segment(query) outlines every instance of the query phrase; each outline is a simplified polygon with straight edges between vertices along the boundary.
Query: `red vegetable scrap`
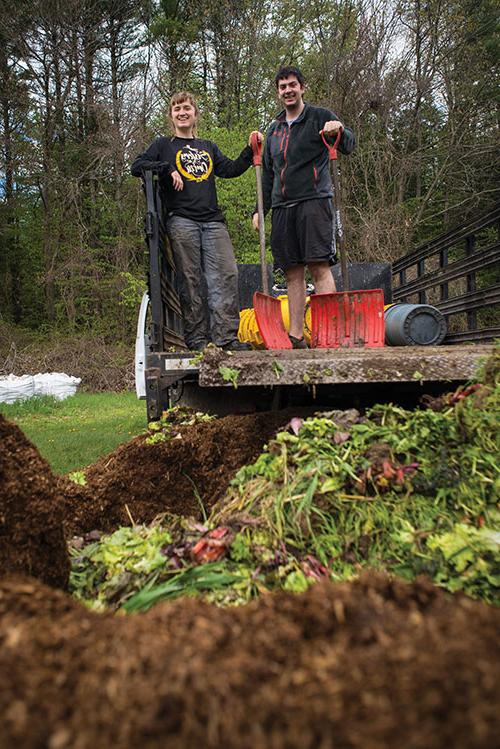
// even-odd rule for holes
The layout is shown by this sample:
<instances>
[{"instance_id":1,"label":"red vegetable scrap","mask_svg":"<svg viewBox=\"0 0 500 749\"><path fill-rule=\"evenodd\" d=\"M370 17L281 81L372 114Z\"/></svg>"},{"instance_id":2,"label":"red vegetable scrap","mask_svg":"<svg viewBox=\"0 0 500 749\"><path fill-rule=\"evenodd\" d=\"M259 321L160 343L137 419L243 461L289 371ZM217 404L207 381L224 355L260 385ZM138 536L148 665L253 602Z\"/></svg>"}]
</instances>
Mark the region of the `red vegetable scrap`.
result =
<instances>
[{"instance_id":1,"label":"red vegetable scrap","mask_svg":"<svg viewBox=\"0 0 500 749\"><path fill-rule=\"evenodd\" d=\"M316 580L319 580L323 577L329 577L329 572L328 568L323 565L312 555L308 555L301 563L301 568L305 575Z\"/></svg>"},{"instance_id":2,"label":"red vegetable scrap","mask_svg":"<svg viewBox=\"0 0 500 749\"><path fill-rule=\"evenodd\" d=\"M194 560L200 564L217 561L225 556L229 547L234 539L234 534L229 528L221 526L211 531L198 541L191 549L191 554Z\"/></svg>"},{"instance_id":3,"label":"red vegetable scrap","mask_svg":"<svg viewBox=\"0 0 500 749\"><path fill-rule=\"evenodd\" d=\"M337 431L336 431L333 436L333 440L335 444L342 444L347 441L350 437L351 436L349 432Z\"/></svg>"},{"instance_id":4,"label":"red vegetable scrap","mask_svg":"<svg viewBox=\"0 0 500 749\"><path fill-rule=\"evenodd\" d=\"M381 467L371 466L360 474L361 485L360 488L362 493L366 493L367 483L369 481L376 486L379 491L386 491L392 486L402 486L407 475L415 471L418 467L418 463L414 463L403 465L395 461L387 459L383 461Z\"/></svg>"},{"instance_id":5,"label":"red vegetable scrap","mask_svg":"<svg viewBox=\"0 0 500 749\"><path fill-rule=\"evenodd\" d=\"M449 404L452 405L458 402L471 395L481 388L481 384L475 384L465 387L460 387L453 393L449 397Z\"/></svg>"},{"instance_id":6,"label":"red vegetable scrap","mask_svg":"<svg viewBox=\"0 0 500 749\"><path fill-rule=\"evenodd\" d=\"M293 417L284 428L286 430L290 430L296 435L298 435L304 421L304 419L297 417Z\"/></svg>"},{"instance_id":7,"label":"red vegetable scrap","mask_svg":"<svg viewBox=\"0 0 500 749\"><path fill-rule=\"evenodd\" d=\"M438 412L442 411L451 406L455 405L467 397L475 393L483 387L479 382L465 387L461 386L453 393L449 393L436 397L428 395L422 396L421 401L424 406L434 411Z\"/></svg>"},{"instance_id":8,"label":"red vegetable scrap","mask_svg":"<svg viewBox=\"0 0 500 749\"><path fill-rule=\"evenodd\" d=\"M413 462L405 465L400 463L392 458L390 447L385 444L378 444L371 447L368 451L366 456L371 462L367 469L363 470L358 474L359 482L356 489L366 495L369 481L380 492L386 491L392 486L402 486L407 476L417 470L418 466L418 462Z\"/></svg>"}]
</instances>

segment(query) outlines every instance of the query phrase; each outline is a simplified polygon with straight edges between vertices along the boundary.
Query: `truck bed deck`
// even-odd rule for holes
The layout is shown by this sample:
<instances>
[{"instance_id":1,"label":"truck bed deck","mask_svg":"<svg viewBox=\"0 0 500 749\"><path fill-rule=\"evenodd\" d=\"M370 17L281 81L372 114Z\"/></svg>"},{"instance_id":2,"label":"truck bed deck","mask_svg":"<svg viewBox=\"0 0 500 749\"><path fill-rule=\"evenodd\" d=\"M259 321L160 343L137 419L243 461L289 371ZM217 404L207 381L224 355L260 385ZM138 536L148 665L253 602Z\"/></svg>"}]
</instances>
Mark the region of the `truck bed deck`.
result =
<instances>
[{"instance_id":1,"label":"truck bed deck","mask_svg":"<svg viewBox=\"0 0 500 749\"><path fill-rule=\"evenodd\" d=\"M399 347L340 349L278 350L260 350L240 352L230 352L208 348L200 358L191 353L162 355L165 366L164 375L172 377L181 373L197 378L200 386L205 387L233 386L226 370L238 370L236 377L238 387L251 386L409 382L442 381L465 381L473 377L479 365L493 350L493 345L480 344L427 347Z\"/></svg>"}]
</instances>

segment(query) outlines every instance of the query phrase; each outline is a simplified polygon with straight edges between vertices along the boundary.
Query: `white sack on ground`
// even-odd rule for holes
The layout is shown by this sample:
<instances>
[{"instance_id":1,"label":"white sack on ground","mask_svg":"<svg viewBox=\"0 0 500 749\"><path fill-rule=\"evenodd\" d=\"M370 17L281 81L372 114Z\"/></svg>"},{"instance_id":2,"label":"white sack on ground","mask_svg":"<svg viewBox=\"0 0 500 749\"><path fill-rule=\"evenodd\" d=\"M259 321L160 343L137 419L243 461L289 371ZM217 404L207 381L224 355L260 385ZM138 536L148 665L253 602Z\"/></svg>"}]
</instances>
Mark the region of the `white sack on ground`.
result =
<instances>
[{"instance_id":1,"label":"white sack on ground","mask_svg":"<svg viewBox=\"0 0 500 749\"><path fill-rule=\"evenodd\" d=\"M61 400L75 394L81 379L64 373L39 373L33 376L29 375L20 376L10 375L0 378L0 402L11 403L36 396L49 395Z\"/></svg>"},{"instance_id":2,"label":"white sack on ground","mask_svg":"<svg viewBox=\"0 0 500 749\"><path fill-rule=\"evenodd\" d=\"M9 404L21 400L27 399L33 396L35 391L34 378L32 375L25 375L21 376L7 375L9 376L0 378L0 401Z\"/></svg>"},{"instance_id":3,"label":"white sack on ground","mask_svg":"<svg viewBox=\"0 0 500 749\"><path fill-rule=\"evenodd\" d=\"M35 391L35 395L49 395L53 396L59 400L62 400L69 396L74 395L82 379L62 373L46 373L34 375Z\"/></svg>"}]
</instances>

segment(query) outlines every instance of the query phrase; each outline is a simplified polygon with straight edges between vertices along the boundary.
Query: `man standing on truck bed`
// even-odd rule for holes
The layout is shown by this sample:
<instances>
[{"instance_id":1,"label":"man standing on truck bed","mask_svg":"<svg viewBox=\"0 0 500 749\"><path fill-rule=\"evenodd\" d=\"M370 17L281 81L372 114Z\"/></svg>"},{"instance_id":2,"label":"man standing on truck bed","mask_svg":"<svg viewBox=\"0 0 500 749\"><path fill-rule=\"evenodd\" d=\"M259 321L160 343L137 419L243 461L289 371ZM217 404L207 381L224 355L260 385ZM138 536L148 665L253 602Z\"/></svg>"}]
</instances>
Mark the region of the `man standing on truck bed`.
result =
<instances>
[{"instance_id":1,"label":"man standing on truck bed","mask_svg":"<svg viewBox=\"0 0 500 749\"><path fill-rule=\"evenodd\" d=\"M338 150L347 155L353 151L355 143L354 133L342 123L336 114L327 109L313 106L304 102L305 80L298 68L288 66L280 68L275 79L278 97L285 107L268 129L263 159L263 183L264 213L272 207L271 247L275 269L280 268L284 271L287 283L290 323L289 337L294 348L307 348L303 333L306 294L305 285L305 266L309 268L317 293L330 293L336 291L331 269L335 255L333 210L331 202L333 192L329 169L329 156L320 134L321 129L332 138L342 129ZM257 211L253 216L254 229L259 230L259 217Z\"/></svg>"},{"instance_id":2,"label":"man standing on truck bed","mask_svg":"<svg viewBox=\"0 0 500 749\"><path fill-rule=\"evenodd\" d=\"M158 137L141 156L134 161L131 169L133 176L141 176L145 169L159 170L161 183L165 195L167 216L166 227L173 253L179 281L180 297L184 320L184 335L187 346L192 350L201 350L211 341L225 349L238 350L251 348L248 344L238 342L239 312L238 287L238 273L232 244L217 199L215 176L226 178L237 177L246 171L252 163L252 150L249 144L234 161L222 154L216 144L208 140L199 139L196 135L198 108L193 95L187 92L180 92L171 97L169 114L174 134L170 137ZM203 277L206 281L209 316L208 320L203 294Z\"/></svg>"}]
</instances>

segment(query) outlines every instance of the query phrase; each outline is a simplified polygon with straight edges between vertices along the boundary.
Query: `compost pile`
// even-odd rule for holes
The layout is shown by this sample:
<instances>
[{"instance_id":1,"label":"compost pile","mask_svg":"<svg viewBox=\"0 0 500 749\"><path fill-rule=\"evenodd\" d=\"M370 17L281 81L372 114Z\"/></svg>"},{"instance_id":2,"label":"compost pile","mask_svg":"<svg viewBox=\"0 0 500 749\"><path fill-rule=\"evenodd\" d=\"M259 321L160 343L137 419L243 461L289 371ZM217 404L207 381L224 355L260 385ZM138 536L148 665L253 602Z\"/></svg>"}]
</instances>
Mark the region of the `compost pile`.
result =
<instances>
[{"instance_id":1,"label":"compost pile","mask_svg":"<svg viewBox=\"0 0 500 749\"><path fill-rule=\"evenodd\" d=\"M79 484L54 479L47 464L17 428L0 418L0 674L1 745L58 749L221 746L258 749L378 749L489 748L494 745L500 728L497 706L500 611L490 604L498 602L500 526L499 522L498 423L500 400L498 357L487 366L482 382L428 403L414 413L394 406L378 406L361 416L356 410L316 414L266 414L209 421L201 414L169 414L148 433L125 445L78 477ZM72 597L65 591L68 555L61 542L64 530L70 540Z\"/></svg>"},{"instance_id":2,"label":"compost pile","mask_svg":"<svg viewBox=\"0 0 500 749\"><path fill-rule=\"evenodd\" d=\"M199 516L203 508L208 512L212 506L224 493L235 473L240 467L255 460L268 440L290 420L290 412L261 413L253 415L238 415L208 420L194 414L187 417L185 409L178 409L171 418L168 414L160 424L162 428L140 436L121 446L89 468L82 477L84 485L75 483L65 478L59 479L59 487L65 498L64 525L68 536L84 534L94 530L111 531L121 526L130 524L132 518L135 523L149 523L159 514L167 511L182 516L190 515Z\"/></svg>"},{"instance_id":3,"label":"compost pile","mask_svg":"<svg viewBox=\"0 0 500 749\"><path fill-rule=\"evenodd\" d=\"M0 416L0 574L7 572L26 572L48 584L58 587L66 587L69 575L69 559L63 531L63 502L56 480L47 463L17 427Z\"/></svg>"}]
</instances>

